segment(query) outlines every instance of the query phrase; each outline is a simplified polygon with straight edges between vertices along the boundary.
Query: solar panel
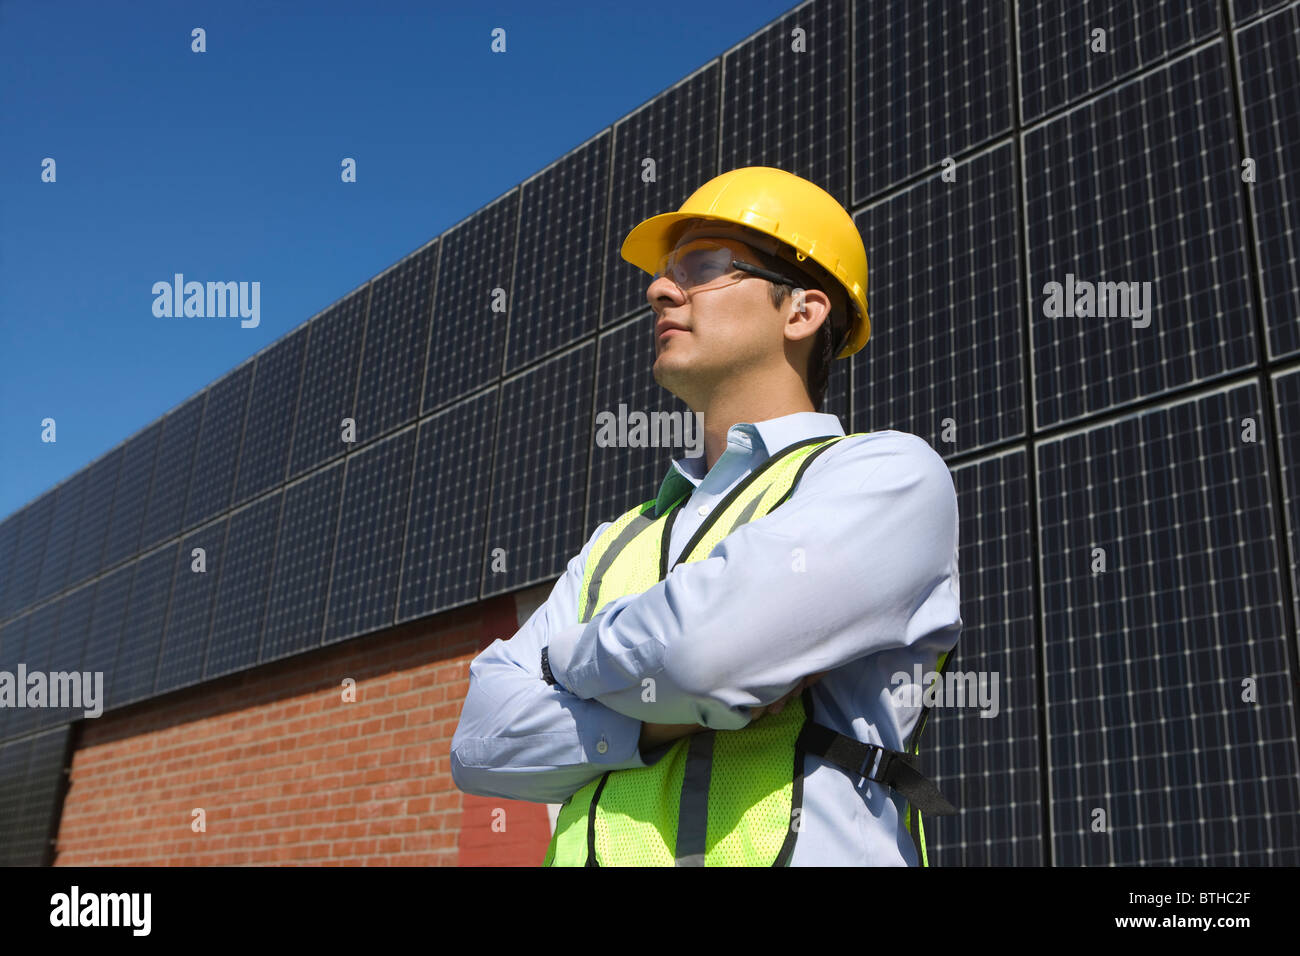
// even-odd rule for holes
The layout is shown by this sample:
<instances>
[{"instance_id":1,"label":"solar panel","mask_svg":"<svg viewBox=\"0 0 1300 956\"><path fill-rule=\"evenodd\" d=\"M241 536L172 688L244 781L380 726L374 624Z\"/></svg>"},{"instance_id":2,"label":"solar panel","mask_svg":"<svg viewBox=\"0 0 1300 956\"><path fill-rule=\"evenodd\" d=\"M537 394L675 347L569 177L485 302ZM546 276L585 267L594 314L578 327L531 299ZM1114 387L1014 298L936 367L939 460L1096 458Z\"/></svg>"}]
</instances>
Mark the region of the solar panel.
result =
<instances>
[{"instance_id":1,"label":"solar panel","mask_svg":"<svg viewBox=\"0 0 1300 956\"><path fill-rule=\"evenodd\" d=\"M233 504L237 505L283 483L286 475L290 443L302 376L308 328L302 328L279 341L257 357L247 414Z\"/></svg>"},{"instance_id":2,"label":"solar panel","mask_svg":"<svg viewBox=\"0 0 1300 956\"><path fill-rule=\"evenodd\" d=\"M1232 18L1235 25L1240 25L1267 12L1279 9L1285 6L1294 0L1230 0L1230 7L1232 11Z\"/></svg>"},{"instance_id":3,"label":"solar panel","mask_svg":"<svg viewBox=\"0 0 1300 956\"><path fill-rule=\"evenodd\" d=\"M106 697L114 683L114 666L123 629L136 564L130 563L121 566L99 580L95 589L94 603L85 649L82 656L81 671L102 674L102 684Z\"/></svg>"},{"instance_id":4,"label":"solar panel","mask_svg":"<svg viewBox=\"0 0 1300 956\"><path fill-rule=\"evenodd\" d=\"M89 631L96 587L92 583L83 586L65 595L58 600L58 621L57 636L48 653L45 664L46 670L51 673L79 673L83 652ZM86 710L94 710L87 702L81 709L51 708L38 712L36 725L43 729L65 722L81 718Z\"/></svg>"},{"instance_id":5,"label":"solar panel","mask_svg":"<svg viewBox=\"0 0 1300 956\"><path fill-rule=\"evenodd\" d=\"M24 665L27 675L47 674L49 656L57 637L58 621L58 604L51 601L28 614L24 648L14 663ZM14 709L4 730L5 735L11 737L28 733L37 726L37 718L43 711L39 708L23 706ZM17 686L18 696L28 699L32 684L27 687ZM17 676L14 666L2 668ZM46 707L50 703L47 686Z\"/></svg>"},{"instance_id":6,"label":"solar panel","mask_svg":"<svg viewBox=\"0 0 1300 956\"><path fill-rule=\"evenodd\" d=\"M371 288L368 284L332 306L311 322L306 361L293 436L289 477L294 478L311 469L342 455L349 447L342 441L342 423L345 418L355 418L355 393L358 363L366 321L367 303ZM365 440L367 432L358 426L356 439Z\"/></svg>"},{"instance_id":7,"label":"solar panel","mask_svg":"<svg viewBox=\"0 0 1300 956\"><path fill-rule=\"evenodd\" d=\"M24 828L24 808L27 803L27 769L31 754L32 742L30 738L19 741L0 743L0 866L18 866L27 848L22 846L19 836Z\"/></svg>"},{"instance_id":8,"label":"solar panel","mask_svg":"<svg viewBox=\"0 0 1300 956\"><path fill-rule=\"evenodd\" d=\"M25 508L14 562L11 572L12 577L5 593L6 607L0 616L10 616L31 605L35 598L42 560L56 503L56 493L47 492Z\"/></svg>"},{"instance_id":9,"label":"solar panel","mask_svg":"<svg viewBox=\"0 0 1300 956\"><path fill-rule=\"evenodd\" d=\"M57 499L41 563L35 599L40 600L58 592L64 586L76 536L78 521L89 474L89 470L82 470L63 483L55 492Z\"/></svg>"},{"instance_id":10,"label":"solar panel","mask_svg":"<svg viewBox=\"0 0 1300 956\"><path fill-rule=\"evenodd\" d=\"M10 618L8 594L13 572L12 567L16 557L18 541L20 535L24 512L20 510L12 514L0 524L0 621Z\"/></svg>"},{"instance_id":11,"label":"solar panel","mask_svg":"<svg viewBox=\"0 0 1300 956\"><path fill-rule=\"evenodd\" d=\"M1023 351L1014 149L1008 142L966 159L955 171L956 183L932 176L861 211L855 220L864 238L869 263L868 308L874 319L869 343L854 356L854 432L893 428L919 435L944 457L970 451L1025 434Z\"/></svg>"},{"instance_id":12,"label":"solar panel","mask_svg":"<svg viewBox=\"0 0 1300 956\"><path fill-rule=\"evenodd\" d=\"M283 493L276 492L231 515L227 540L220 557L220 572L211 629L202 676L206 680L250 667L257 662L264 622Z\"/></svg>"},{"instance_id":13,"label":"solar panel","mask_svg":"<svg viewBox=\"0 0 1300 956\"><path fill-rule=\"evenodd\" d=\"M604 303L600 313L601 325L609 325L647 305L646 293L651 277L620 257L620 250L627 235L639 222L653 215L675 211L697 189L717 174L720 64L717 60L656 98L640 110L615 124L614 155L609 213L609 230L605 245L605 270Z\"/></svg>"},{"instance_id":14,"label":"solar panel","mask_svg":"<svg viewBox=\"0 0 1300 956\"><path fill-rule=\"evenodd\" d=\"M177 548L174 542L141 557L137 562L125 624L116 659L112 686L106 689L107 705L116 708L151 695L153 691L177 556Z\"/></svg>"},{"instance_id":15,"label":"solar panel","mask_svg":"<svg viewBox=\"0 0 1300 956\"><path fill-rule=\"evenodd\" d=\"M70 726L66 725L31 738L21 802L11 837L9 866L32 866L47 865L52 860L53 840L56 834L58 807L66 786L66 771ZM0 843L10 843L4 837L0 835Z\"/></svg>"},{"instance_id":16,"label":"solar panel","mask_svg":"<svg viewBox=\"0 0 1300 956\"><path fill-rule=\"evenodd\" d=\"M341 462L313 474L286 489L279 541L271 583L266 629L258 660L267 661L320 645L331 563L335 548L335 539L345 466Z\"/></svg>"},{"instance_id":17,"label":"solar panel","mask_svg":"<svg viewBox=\"0 0 1300 956\"><path fill-rule=\"evenodd\" d=\"M0 628L0 670L16 675L17 665L24 660L27 646L26 634L32 613L10 620ZM0 706L0 739L7 737L11 715L16 714L18 710Z\"/></svg>"},{"instance_id":18,"label":"solar panel","mask_svg":"<svg viewBox=\"0 0 1300 956\"><path fill-rule=\"evenodd\" d=\"M653 313L646 312L601 336L598 349L595 418L596 426L585 437L591 460L590 492L582 527L585 541L600 523L613 520L631 508L654 497L674 458L687 457L692 451L703 455L703 434L685 403L654 381L655 342ZM641 416L647 422L645 440L626 441ZM608 443L619 436L615 429L620 421L625 423L623 444ZM602 430L602 423L612 427Z\"/></svg>"},{"instance_id":19,"label":"solar panel","mask_svg":"<svg viewBox=\"0 0 1300 956\"><path fill-rule=\"evenodd\" d=\"M1255 161L1255 182L1249 186L1254 224L1269 356L1278 357L1300 352L1300 284L1296 280L1300 265L1300 192L1291 175L1295 155L1300 154L1300 7L1293 7L1238 32L1235 37L1245 139L1245 156Z\"/></svg>"},{"instance_id":20,"label":"solar panel","mask_svg":"<svg viewBox=\"0 0 1300 956\"><path fill-rule=\"evenodd\" d=\"M347 458L347 473L330 588L324 639L325 643L372 631L394 623L397 593L411 487L416 430L413 426ZM457 453L444 446L443 453Z\"/></svg>"},{"instance_id":21,"label":"solar panel","mask_svg":"<svg viewBox=\"0 0 1300 956\"><path fill-rule=\"evenodd\" d=\"M479 594L492 458L498 411L499 389L493 388L452 406L420 423L406 531L404 539L397 618L399 622L427 615L475 601Z\"/></svg>"},{"instance_id":22,"label":"solar panel","mask_svg":"<svg viewBox=\"0 0 1300 956\"><path fill-rule=\"evenodd\" d=\"M438 241L433 241L372 282L371 301L356 401L356 416L359 442L369 441L417 418L425 373L423 361L429 349L433 287L438 255Z\"/></svg>"},{"instance_id":23,"label":"solar panel","mask_svg":"<svg viewBox=\"0 0 1300 956\"><path fill-rule=\"evenodd\" d=\"M988 683L977 708L969 697L966 706L940 706L932 710L920 738L920 754L940 789L961 810L957 816L923 818L929 864L943 866L1041 866L1045 863L1038 708L1040 686L1030 524L1028 459L1024 449L1016 448L957 466L952 472L958 497L962 633L945 671L954 675L977 674Z\"/></svg>"},{"instance_id":24,"label":"solar panel","mask_svg":"<svg viewBox=\"0 0 1300 956\"><path fill-rule=\"evenodd\" d=\"M171 603L159 657L154 692L159 695L201 681L215 596L220 578L222 558L226 545L227 519L223 518L190 533L181 541L172 587Z\"/></svg>"},{"instance_id":25,"label":"solar panel","mask_svg":"<svg viewBox=\"0 0 1300 956\"><path fill-rule=\"evenodd\" d=\"M1300 770L1275 541L1280 517L1272 512L1267 444L1243 441L1243 418L1253 418L1264 432L1268 415L1256 383L1248 381L1045 441L1038 446L1038 484L1048 712L1055 860L1058 865L1294 865L1300 861Z\"/></svg>"},{"instance_id":26,"label":"solar panel","mask_svg":"<svg viewBox=\"0 0 1300 956\"><path fill-rule=\"evenodd\" d=\"M153 481L142 529L140 547L145 550L179 533L184 515L204 408L204 395L200 393L171 412L164 420Z\"/></svg>"},{"instance_id":27,"label":"solar panel","mask_svg":"<svg viewBox=\"0 0 1300 956\"><path fill-rule=\"evenodd\" d=\"M1280 453L1284 501L1282 507L1284 513L1291 581L1300 583L1300 369L1276 374L1273 379L1277 442ZM1292 585L1295 620L1300 621L1300 586ZM1297 633L1297 650L1300 651L1300 633Z\"/></svg>"},{"instance_id":28,"label":"solar panel","mask_svg":"<svg viewBox=\"0 0 1300 956\"><path fill-rule=\"evenodd\" d=\"M1251 365L1257 358L1250 301L1250 278L1240 196L1223 181L1237 165L1231 84L1219 44L1119 87L1091 103L1028 132L1024 137L1032 346L1037 426L1044 427L1120 406Z\"/></svg>"},{"instance_id":29,"label":"solar panel","mask_svg":"<svg viewBox=\"0 0 1300 956\"><path fill-rule=\"evenodd\" d=\"M606 131L522 185L520 223L506 351L506 373L512 372L595 331L600 303L609 178L610 134Z\"/></svg>"},{"instance_id":30,"label":"solar panel","mask_svg":"<svg viewBox=\"0 0 1300 956\"><path fill-rule=\"evenodd\" d=\"M104 564L109 567L137 553L162 429L162 422L158 421L126 443L105 546Z\"/></svg>"},{"instance_id":31,"label":"solar panel","mask_svg":"<svg viewBox=\"0 0 1300 956\"><path fill-rule=\"evenodd\" d=\"M520 192L516 188L443 235L429 339L425 387L422 408L425 413L438 409L498 379L502 365L507 324L512 302L512 278Z\"/></svg>"},{"instance_id":32,"label":"solar panel","mask_svg":"<svg viewBox=\"0 0 1300 956\"><path fill-rule=\"evenodd\" d=\"M854 6L853 159L854 197L859 201L877 194L910 176L938 168L942 161L1008 132L1012 121L1010 33L1008 22L1011 4L989 0L955 5L942 0L892 0Z\"/></svg>"},{"instance_id":33,"label":"solar panel","mask_svg":"<svg viewBox=\"0 0 1300 956\"><path fill-rule=\"evenodd\" d=\"M90 465L76 535L76 543L70 559L65 586L72 586L99 572L102 566L101 559L124 447L120 446Z\"/></svg>"},{"instance_id":34,"label":"solar panel","mask_svg":"<svg viewBox=\"0 0 1300 956\"><path fill-rule=\"evenodd\" d=\"M805 178L823 188L845 207L849 207L850 33L848 5L842 0L814 0L797 8L724 57L721 142L721 171L752 165L776 166Z\"/></svg>"},{"instance_id":35,"label":"solar panel","mask_svg":"<svg viewBox=\"0 0 1300 956\"><path fill-rule=\"evenodd\" d=\"M1190 0L1184 3L1135 4L1122 0L1086 0L1070 3L1048 0L1022 0L1016 4L1019 38L1020 80L1023 118L1026 123L1075 101L1117 79L1128 76L1198 42L1212 38L1219 30L1216 0ZM1094 32L1099 29L1105 32L1099 39Z\"/></svg>"},{"instance_id":36,"label":"solar panel","mask_svg":"<svg viewBox=\"0 0 1300 956\"><path fill-rule=\"evenodd\" d=\"M187 529L203 523L230 506L236 469L238 463L245 416L253 373L253 363L246 363L208 389L182 528Z\"/></svg>"},{"instance_id":37,"label":"solar panel","mask_svg":"<svg viewBox=\"0 0 1300 956\"><path fill-rule=\"evenodd\" d=\"M594 372L594 343L586 343L504 383L492 472L491 504L483 567L482 597L514 590L559 575L586 540L581 527L593 421L591 380Z\"/></svg>"}]
</instances>

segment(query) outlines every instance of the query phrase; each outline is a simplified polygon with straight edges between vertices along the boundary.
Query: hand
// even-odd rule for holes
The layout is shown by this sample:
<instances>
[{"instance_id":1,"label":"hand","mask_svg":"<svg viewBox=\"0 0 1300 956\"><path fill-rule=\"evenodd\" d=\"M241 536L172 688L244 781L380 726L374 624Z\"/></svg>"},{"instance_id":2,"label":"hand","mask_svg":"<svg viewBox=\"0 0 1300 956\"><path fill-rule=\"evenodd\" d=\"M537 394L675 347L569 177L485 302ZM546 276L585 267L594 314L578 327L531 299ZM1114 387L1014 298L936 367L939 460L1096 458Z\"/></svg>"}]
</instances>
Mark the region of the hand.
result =
<instances>
[{"instance_id":1,"label":"hand","mask_svg":"<svg viewBox=\"0 0 1300 956\"><path fill-rule=\"evenodd\" d=\"M787 702L799 696L805 688L817 683L829 671L824 671L809 675L802 679L792 691L770 704L751 709L751 723L766 713L779 714Z\"/></svg>"}]
</instances>

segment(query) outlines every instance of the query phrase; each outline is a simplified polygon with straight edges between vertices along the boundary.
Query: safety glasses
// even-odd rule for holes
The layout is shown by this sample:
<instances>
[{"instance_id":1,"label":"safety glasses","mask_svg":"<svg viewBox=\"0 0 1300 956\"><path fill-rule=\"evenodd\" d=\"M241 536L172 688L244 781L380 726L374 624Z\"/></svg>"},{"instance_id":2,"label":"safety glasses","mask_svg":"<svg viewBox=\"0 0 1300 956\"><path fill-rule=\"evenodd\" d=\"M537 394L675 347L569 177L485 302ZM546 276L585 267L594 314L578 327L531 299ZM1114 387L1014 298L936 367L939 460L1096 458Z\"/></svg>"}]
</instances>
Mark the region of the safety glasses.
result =
<instances>
[{"instance_id":1,"label":"safety glasses","mask_svg":"<svg viewBox=\"0 0 1300 956\"><path fill-rule=\"evenodd\" d=\"M682 244L661 258L654 279L667 276L686 293L724 287L740 282L751 275L794 287L801 285L796 280L745 261L743 257L751 255L742 243L720 238L701 238Z\"/></svg>"}]
</instances>

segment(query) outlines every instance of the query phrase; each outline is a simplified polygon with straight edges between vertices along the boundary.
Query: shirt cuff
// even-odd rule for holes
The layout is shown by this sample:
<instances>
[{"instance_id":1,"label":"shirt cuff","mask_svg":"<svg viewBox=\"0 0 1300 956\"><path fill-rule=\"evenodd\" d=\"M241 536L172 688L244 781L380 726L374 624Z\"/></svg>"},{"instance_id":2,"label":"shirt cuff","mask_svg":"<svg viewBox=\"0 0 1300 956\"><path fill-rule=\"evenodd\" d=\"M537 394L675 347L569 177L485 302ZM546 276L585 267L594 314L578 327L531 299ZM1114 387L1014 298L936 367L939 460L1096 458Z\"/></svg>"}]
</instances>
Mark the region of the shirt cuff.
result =
<instances>
[{"instance_id":1,"label":"shirt cuff","mask_svg":"<svg viewBox=\"0 0 1300 956\"><path fill-rule=\"evenodd\" d=\"M575 684L567 671L572 658L575 646L587 626L582 623L558 630L551 635L547 645L548 651L548 662L551 672L557 683L567 692L581 698L585 697Z\"/></svg>"}]
</instances>

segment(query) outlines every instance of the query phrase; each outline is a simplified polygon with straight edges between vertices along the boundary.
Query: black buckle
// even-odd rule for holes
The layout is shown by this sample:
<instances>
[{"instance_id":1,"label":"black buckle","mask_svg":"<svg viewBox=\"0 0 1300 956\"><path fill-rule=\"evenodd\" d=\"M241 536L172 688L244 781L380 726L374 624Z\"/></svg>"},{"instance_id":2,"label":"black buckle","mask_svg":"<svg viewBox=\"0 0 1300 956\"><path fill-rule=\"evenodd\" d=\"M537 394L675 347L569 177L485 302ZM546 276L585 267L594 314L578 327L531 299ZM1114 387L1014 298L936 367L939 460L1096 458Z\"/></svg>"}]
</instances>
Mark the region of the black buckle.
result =
<instances>
[{"instance_id":1,"label":"black buckle","mask_svg":"<svg viewBox=\"0 0 1300 956\"><path fill-rule=\"evenodd\" d=\"M862 778L881 783L887 783L889 770L895 757L895 753L880 745L869 744L862 744L867 750L867 755L862 765L856 773ZM879 752L880 759L875 775L869 771L875 762Z\"/></svg>"}]
</instances>

